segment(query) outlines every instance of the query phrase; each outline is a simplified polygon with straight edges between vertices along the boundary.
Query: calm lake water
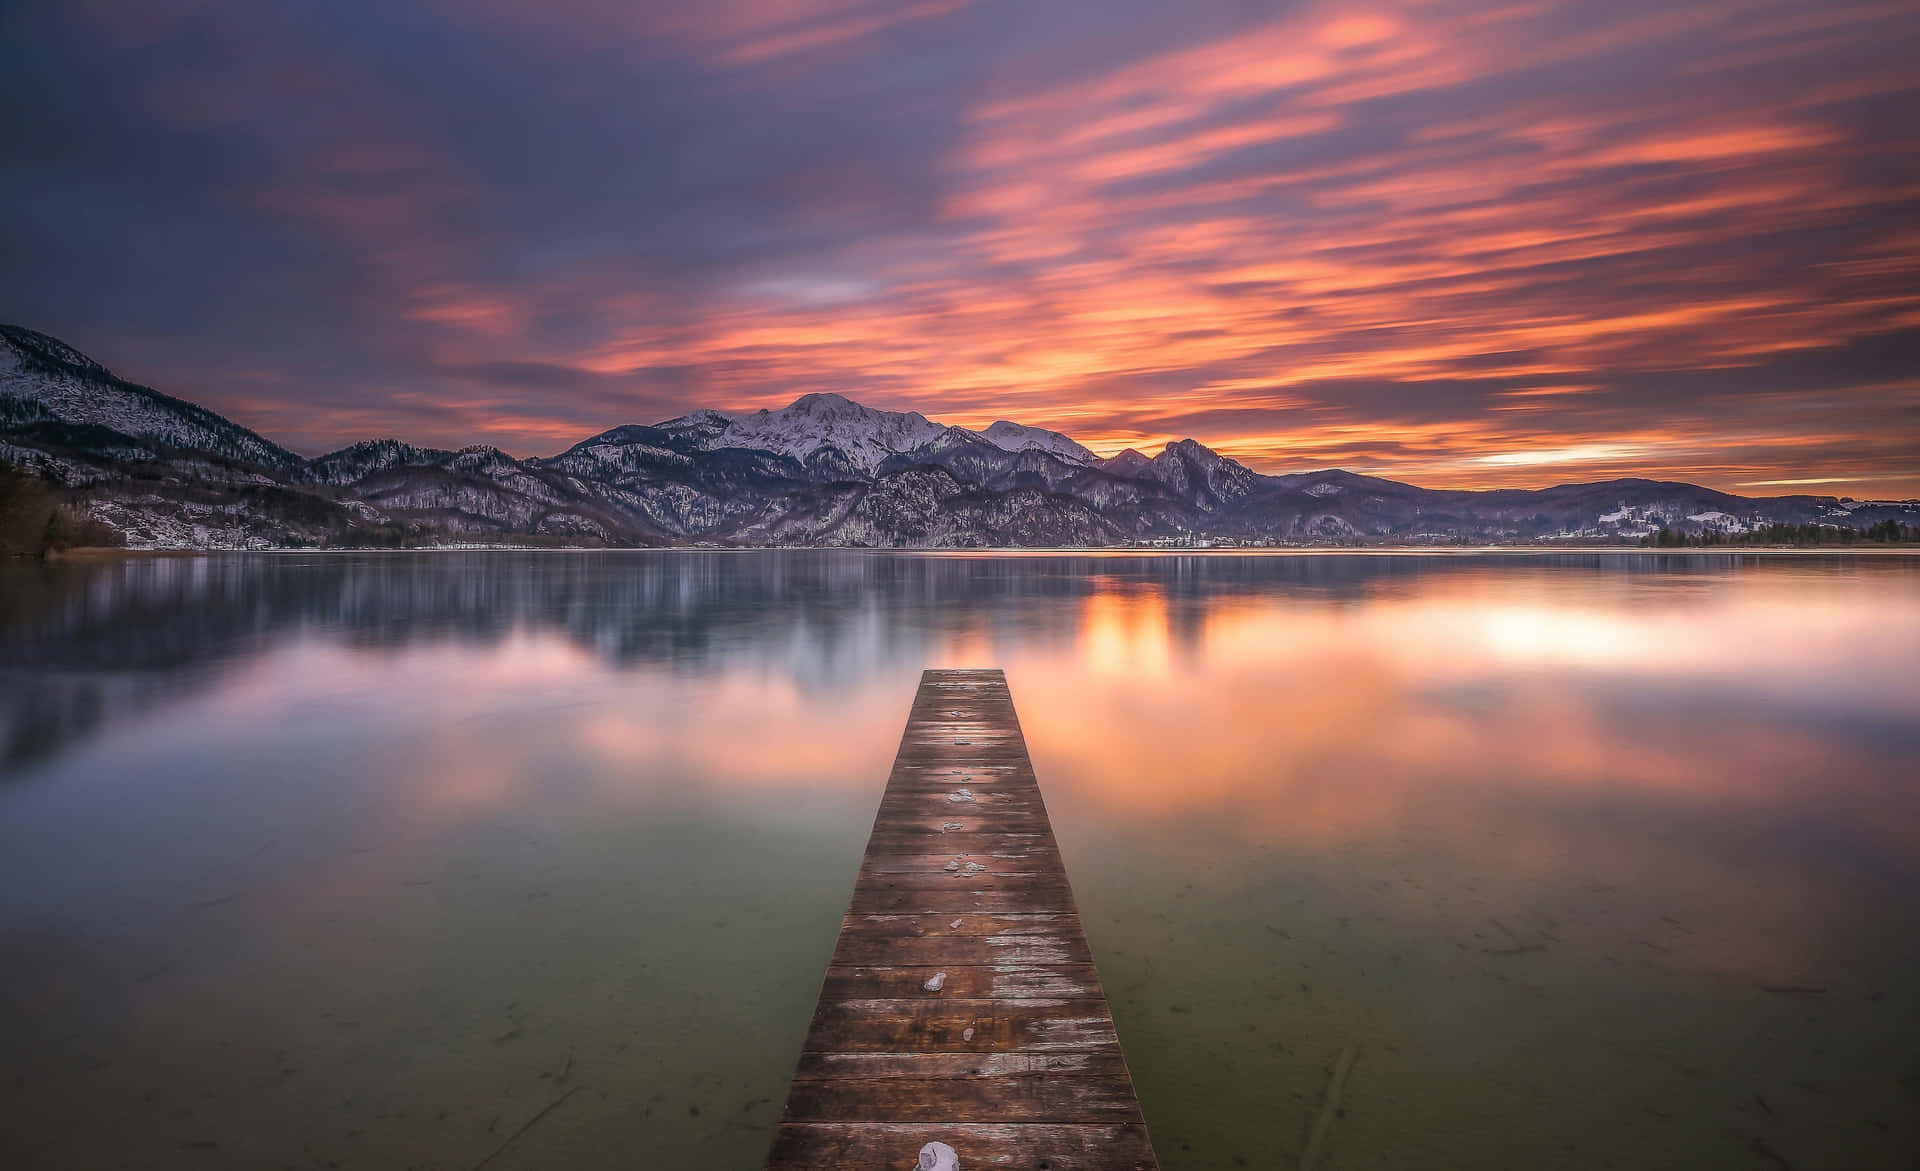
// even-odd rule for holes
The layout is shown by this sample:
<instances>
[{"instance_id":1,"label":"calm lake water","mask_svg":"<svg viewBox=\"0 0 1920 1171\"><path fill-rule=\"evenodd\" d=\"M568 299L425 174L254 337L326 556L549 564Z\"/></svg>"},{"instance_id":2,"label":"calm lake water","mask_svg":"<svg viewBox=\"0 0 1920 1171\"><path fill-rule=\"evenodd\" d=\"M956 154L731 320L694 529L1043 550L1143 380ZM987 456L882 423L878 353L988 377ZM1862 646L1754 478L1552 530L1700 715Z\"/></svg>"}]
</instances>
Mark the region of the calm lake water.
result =
<instances>
[{"instance_id":1,"label":"calm lake water","mask_svg":"<svg viewBox=\"0 0 1920 1171\"><path fill-rule=\"evenodd\" d=\"M765 1153L915 685L924 666L1005 667L1157 1147L1168 1169L1293 1168L1336 1056L1358 1053L1323 1168L1910 1168L1920 1141L1920 557L1612 555L1010 556L686 552L223 556L0 565L0 1147L10 1168L448 1168L755 1168Z\"/></svg>"}]
</instances>

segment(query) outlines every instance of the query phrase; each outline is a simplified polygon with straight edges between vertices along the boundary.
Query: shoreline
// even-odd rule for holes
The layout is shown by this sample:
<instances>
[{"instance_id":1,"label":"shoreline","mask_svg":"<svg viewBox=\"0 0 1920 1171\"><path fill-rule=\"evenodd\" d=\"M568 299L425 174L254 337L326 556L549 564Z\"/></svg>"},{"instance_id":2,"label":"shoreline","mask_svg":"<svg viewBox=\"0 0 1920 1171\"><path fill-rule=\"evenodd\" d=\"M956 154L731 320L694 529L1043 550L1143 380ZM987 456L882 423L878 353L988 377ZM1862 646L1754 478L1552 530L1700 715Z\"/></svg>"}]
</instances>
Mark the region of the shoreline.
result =
<instances>
[{"instance_id":1,"label":"shoreline","mask_svg":"<svg viewBox=\"0 0 1920 1171\"><path fill-rule=\"evenodd\" d=\"M407 555L478 553L565 554L637 554L825 552L961 557L1168 557L1485 556L1611 555L1713 557L1752 555L1791 555L1920 556L1920 544L1911 544L1802 546L1775 545L1659 548L1634 545L1409 545L1169 548L1148 546L1042 547L1001 546L966 548L917 546L887 547L811 545L729 546L682 545L666 546L592 546L442 545L407 548L295 548L230 549L86 547L48 552L45 561L94 561L116 559L162 559L242 555L272 556Z\"/></svg>"}]
</instances>

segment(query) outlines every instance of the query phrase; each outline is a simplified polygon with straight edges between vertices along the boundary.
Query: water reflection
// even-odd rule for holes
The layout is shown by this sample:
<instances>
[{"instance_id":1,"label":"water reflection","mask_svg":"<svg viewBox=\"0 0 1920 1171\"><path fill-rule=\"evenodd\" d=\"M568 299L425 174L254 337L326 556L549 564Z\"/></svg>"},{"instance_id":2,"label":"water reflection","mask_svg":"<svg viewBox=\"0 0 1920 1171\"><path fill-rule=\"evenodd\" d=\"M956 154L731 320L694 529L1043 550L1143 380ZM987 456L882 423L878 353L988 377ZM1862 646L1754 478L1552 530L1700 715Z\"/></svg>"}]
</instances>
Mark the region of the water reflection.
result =
<instances>
[{"instance_id":1,"label":"water reflection","mask_svg":"<svg viewBox=\"0 0 1920 1171\"><path fill-rule=\"evenodd\" d=\"M893 556L806 552L529 555L497 554L159 557L0 568L0 669L36 686L9 687L0 714L6 763L47 753L119 712L184 695L225 664L314 633L365 649L450 640L491 645L518 631L556 632L613 665L663 664L677 671L777 670L805 688L842 688L891 665L1026 652L1067 653L1088 673L1165 677L1179 664L1316 653L1354 633L1339 623L1357 601L1371 604L1365 637L1386 641L1425 672L1548 665L1636 667L1644 678L1749 677L1810 699L1795 672L1815 668L1842 686L1898 674L1912 613L1864 611L1854 582L1863 571L1897 591L1915 575L1910 559L1556 555L1521 559L1474 556ZM1736 568L1756 580L1731 610L1723 591L1700 592ZM1612 585L1605 598L1587 596L1595 569ZM1273 606L1276 590L1311 612ZM1663 607L1652 618L1631 608L1650 599ZM1699 607L1713 606L1715 623L1695 625ZM1869 672L1855 671L1853 655L1869 655ZM1823 641L1852 636L1840 654ZM1490 593L1488 570L1498 567L1497 596ZM1744 625L1752 638L1726 637Z\"/></svg>"},{"instance_id":2,"label":"water reflection","mask_svg":"<svg viewBox=\"0 0 1920 1171\"><path fill-rule=\"evenodd\" d=\"M1911 769L1920 729L1920 559L1759 556L929 556L714 553L164 557L0 568L0 936L14 960L0 982L11 1050L0 1067L24 1107L7 1136L41 1165L474 1164L547 1103L565 1101L490 1166L751 1166L763 1149L915 679L924 665L1006 666L1163 1160L1168 1168L1290 1165L1335 1054L1361 1053L1326 1166L1896 1166L1920 1141L1916 913L1920 818Z\"/></svg>"}]
</instances>

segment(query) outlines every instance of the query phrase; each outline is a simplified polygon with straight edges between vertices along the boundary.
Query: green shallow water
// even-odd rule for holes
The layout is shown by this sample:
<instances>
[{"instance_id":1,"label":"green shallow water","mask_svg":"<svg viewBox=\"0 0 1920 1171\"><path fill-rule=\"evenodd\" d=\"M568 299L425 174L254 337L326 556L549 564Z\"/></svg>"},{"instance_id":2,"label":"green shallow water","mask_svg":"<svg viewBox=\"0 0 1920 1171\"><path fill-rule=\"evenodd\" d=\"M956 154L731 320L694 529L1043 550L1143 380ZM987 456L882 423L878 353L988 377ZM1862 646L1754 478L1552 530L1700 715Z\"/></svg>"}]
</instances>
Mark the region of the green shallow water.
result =
<instances>
[{"instance_id":1,"label":"green shallow water","mask_svg":"<svg viewBox=\"0 0 1920 1171\"><path fill-rule=\"evenodd\" d=\"M1054 556L693 553L215 556L0 567L0 1085L0 1146L30 1167L754 1167L764 1154L919 670L930 665L1006 667L1157 1147L1167 1168L1295 1167L1338 1055L1355 1057L1320 1167L1911 1167L1920 1146L1920 769L1920 559L1902 557L1570 555Z\"/></svg>"}]
</instances>

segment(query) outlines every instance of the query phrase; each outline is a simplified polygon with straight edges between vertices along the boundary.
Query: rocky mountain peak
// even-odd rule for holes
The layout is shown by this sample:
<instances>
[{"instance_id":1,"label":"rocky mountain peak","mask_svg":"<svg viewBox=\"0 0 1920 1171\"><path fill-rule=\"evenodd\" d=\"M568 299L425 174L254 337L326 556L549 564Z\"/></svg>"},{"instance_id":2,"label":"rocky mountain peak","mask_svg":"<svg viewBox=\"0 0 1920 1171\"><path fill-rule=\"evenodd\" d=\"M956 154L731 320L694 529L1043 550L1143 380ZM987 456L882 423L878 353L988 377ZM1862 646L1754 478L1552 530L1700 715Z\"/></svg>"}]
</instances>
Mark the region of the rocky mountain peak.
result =
<instances>
[{"instance_id":1,"label":"rocky mountain peak","mask_svg":"<svg viewBox=\"0 0 1920 1171\"><path fill-rule=\"evenodd\" d=\"M1190 437L1167 443L1161 454L1151 461L1154 475L1183 498L1200 507L1229 502L1247 495L1259 481L1257 475L1237 462L1216 452Z\"/></svg>"},{"instance_id":2,"label":"rocky mountain peak","mask_svg":"<svg viewBox=\"0 0 1920 1171\"><path fill-rule=\"evenodd\" d=\"M1099 458L1093 452L1063 433L1024 425L1008 420L997 420L980 433L990 442L1006 450L1016 452L1031 450L1041 451L1070 463L1088 465L1099 463Z\"/></svg>"},{"instance_id":3,"label":"rocky mountain peak","mask_svg":"<svg viewBox=\"0 0 1920 1171\"><path fill-rule=\"evenodd\" d=\"M830 447L840 451L850 467L869 475L887 458L922 446L940 437L947 429L917 412L894 412L868 407L835 393L815 393L802 396L784 408L723 417L726 424L709 434L702 428L702 448L734 447L770 451L804 461L820 449ZM673 423L693 423L691 416Z\"/></svg>"},{"instance_id":4,"label":"rocky mountain peak","mask_svg":"<svg viewBox=\"0 0 1920 1171\"><path fill-rule=\"evenodd\" d=\"M1131 478L1153 478L1154 461L1135 448L1128 448L1107 459L1099 462L1098 467L1111 474Z\"/></svg>"},{"instance_id":5,"label":"rocky mountain peak","mask_svg":"<svg viewBox=\"0 0 1920 1171\"><path fill-rule=\"evenodd\" d=\"M32 404L65 425L95 427L163 448L197 451L267 467L290 468L302 463L299 457L207 409L116 377L105 366L55 338L17 326L0 324L0 349L10 360L0 365L0 396Z\"/></svg>"},{"instance_id":6,"label":"rocky mountain peak","mask_svg":"<svg viewBox=\"0 0 1920 1171\"><path fill-rule=\"evenodd\" d=\"M1633 541L1663 531L1734 538L1780 525L1841 527L1889 541L1920 527L1920 505L1814 497L1744 498L1691 485L1629 479L1535 490L1437 491L1332 469L1264 477L1191 438L1171 442L1151 458L1131 448L1103 461L1061 433L999 420L981 432L941 425L919 413L876 410L836 394L808 394L779 409L735 414L703 410L653 426L617 426L550 459L518 460L487 444L446 452L384 438L357 443L312 460L301 459L207 409L126 382L59 341L18 327L0 327L0 459L79 495L90 517L137 545L160 547L267 547L536 540L544 543L928 546L1100 545L1197 540L1285 544L1407 542Z\"/></svg>"},{"instance_id":7,"label":"rocky mountain peak","mask_svg":"<svg viewBox=\"0 0 1920 1171\"><path fill-rule=\"evenodd\" d=\"M84 373L112 378L111 372L102 364L53 337L19 326L0 323L0 343L5 345L17 362L21 360L42 365L65 366Z\"/></svg>"}]
</instances>

